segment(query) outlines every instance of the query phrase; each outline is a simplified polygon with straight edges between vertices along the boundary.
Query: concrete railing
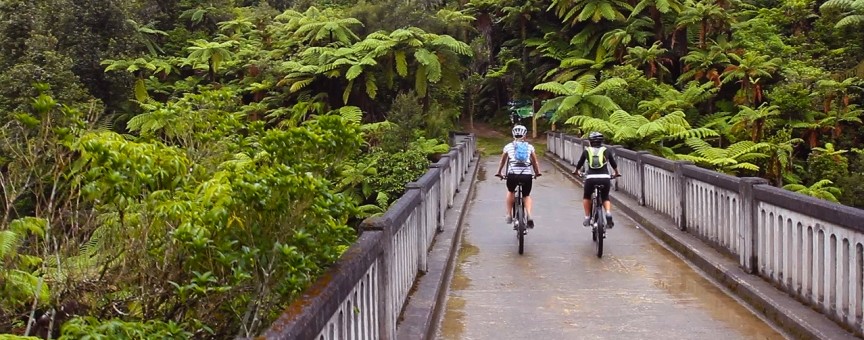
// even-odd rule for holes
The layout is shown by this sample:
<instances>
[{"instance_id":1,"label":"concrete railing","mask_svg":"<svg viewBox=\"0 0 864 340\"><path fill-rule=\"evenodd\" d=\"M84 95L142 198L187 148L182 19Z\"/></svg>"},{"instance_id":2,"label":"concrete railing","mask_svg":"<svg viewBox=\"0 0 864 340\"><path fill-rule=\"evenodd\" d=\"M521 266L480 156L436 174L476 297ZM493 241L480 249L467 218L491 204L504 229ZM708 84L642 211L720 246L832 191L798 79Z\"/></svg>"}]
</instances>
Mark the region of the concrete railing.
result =
<instances>
[{"instance_id":1,"label":"concrete railing","mask_svg":"<svg viewBox=\"0 0 864 340\"><path fill-rule=\"evenodd\" d=\"M670 218L678 227L737 260L742 267L752 274L758 275L792 296L822 313L859 336L864 334L864 229L864 211L770 186L764 179L748 177L740 178L697 167L689 162L670 160L616 146L608 146L614 153L623 177L618 179L619 192L628 194L644 205ZM576 137L549 132L547 139L550 152L574 165L586 142Z\"/></svg>"},{"instance_id":2,"label":"concrete railing","mask_svg":"<svg viewBox=\"0 0 864 340\"><path fill-rule=\"evenodd\" d=\"M331 268L275 321L259 338L278 339L395 339L398 319L418 274L427 271L427 254L437 233L442 227L447 208L451 207L460 184L464 179L476 152L476 141L473 134L451 134L451 149L418 180L406 185L406 191L381 217L370 219L363 223L361 236Z\"/></svg>"}]
</instances>

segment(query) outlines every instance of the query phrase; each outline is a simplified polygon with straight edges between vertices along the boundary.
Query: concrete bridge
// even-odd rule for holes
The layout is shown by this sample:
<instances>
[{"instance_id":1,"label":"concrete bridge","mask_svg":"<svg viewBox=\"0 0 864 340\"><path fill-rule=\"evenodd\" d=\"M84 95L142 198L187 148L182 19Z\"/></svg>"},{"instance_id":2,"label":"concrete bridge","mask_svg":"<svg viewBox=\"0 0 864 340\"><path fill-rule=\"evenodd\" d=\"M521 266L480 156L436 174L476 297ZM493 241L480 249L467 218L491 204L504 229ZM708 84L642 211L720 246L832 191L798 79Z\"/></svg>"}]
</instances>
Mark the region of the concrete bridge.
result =
<instances>
[{"instance_id":1,"label":"concrete bridge","mask_svg":"<svg viewBox=\"0 0 864 340\"><path fill-rule=\"evenodd\" d=\"M525 255L517 254L515 232L503 222L504 184L491 175L497 168L497 157L477 158L474 135L453 134L451 151L429 169L382 217L365 222L361 237L329 271L259 337L271 339L505 339L528 338L557 339L784 339L860 339L864 301L864 212L771 187L759 178L738 178L612 145L622 174L612 195L617 227L608 232L603 259L593 256L590 231L581 226L581 185L569 174L585 142L572 136L554 133L547 135L547 153L541 165L544 175L534 185L536 227L527 234Z\"/></svg>"}]
</instances>

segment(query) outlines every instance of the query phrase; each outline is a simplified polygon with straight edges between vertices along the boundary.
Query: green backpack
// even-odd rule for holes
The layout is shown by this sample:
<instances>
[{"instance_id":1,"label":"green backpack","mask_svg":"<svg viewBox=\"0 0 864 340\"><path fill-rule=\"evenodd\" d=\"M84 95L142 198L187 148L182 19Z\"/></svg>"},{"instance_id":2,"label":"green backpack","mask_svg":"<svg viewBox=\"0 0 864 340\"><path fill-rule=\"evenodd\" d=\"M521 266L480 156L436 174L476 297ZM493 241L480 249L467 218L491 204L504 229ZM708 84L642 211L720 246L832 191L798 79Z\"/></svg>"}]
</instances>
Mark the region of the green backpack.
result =
<instances>
[{"instance_id":1,"label":"green backpack","mask_svg":"<svg viewBox=\"0 0 864 340\"><path fill-rule=\"evenodd\" d=\"M603 168L606 164L606 160L604 156L605 156L606 147L594 148L596 147L587 147L586 151L588 154L587 161L589 169L599 169Z\"/></svg>"}]
</instances>

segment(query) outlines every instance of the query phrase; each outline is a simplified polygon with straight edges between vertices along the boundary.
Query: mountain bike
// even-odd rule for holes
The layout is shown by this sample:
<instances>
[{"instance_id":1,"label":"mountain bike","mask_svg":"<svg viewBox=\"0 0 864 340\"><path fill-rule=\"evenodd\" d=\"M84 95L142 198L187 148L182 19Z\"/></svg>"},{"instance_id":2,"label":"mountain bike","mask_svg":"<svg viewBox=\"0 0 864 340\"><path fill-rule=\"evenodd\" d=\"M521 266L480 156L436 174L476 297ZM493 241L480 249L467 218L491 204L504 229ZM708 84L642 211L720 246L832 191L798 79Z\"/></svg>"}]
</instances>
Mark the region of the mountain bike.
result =
<instances>
[{"instance_id":1,"label":"mountain bike","mask_svg":"<svg viewBox=\"0 0 864 340\"><path fill-rule=\"evenodd\" d=\"M512 206L514 229L516 232L518 243L518 254L524 254L524 237L527 233L528 226L527 219L527 214L524 205L522 190L522 183L517 183L514 194L514 202ZM505 181L507 176L495 175ZM533 175L533 178L537 179L538 175Z\"/></svg>"},{"instance_id":2,"label":"mountain bike","mask_svg":"<svg viewBox=\"0 0 864 340\"><path fill-rule=\"evenodd\" d=\"M594 241L596 254L598 258L602 258L603 252L604 240L606 237L607 221L600 193L605 187L605 185L595 185L591 201L591 215L589 224L592 228L592 241ZM621 176L612 176L612 179L614 179Z\"/></svg>"}]
</instances>

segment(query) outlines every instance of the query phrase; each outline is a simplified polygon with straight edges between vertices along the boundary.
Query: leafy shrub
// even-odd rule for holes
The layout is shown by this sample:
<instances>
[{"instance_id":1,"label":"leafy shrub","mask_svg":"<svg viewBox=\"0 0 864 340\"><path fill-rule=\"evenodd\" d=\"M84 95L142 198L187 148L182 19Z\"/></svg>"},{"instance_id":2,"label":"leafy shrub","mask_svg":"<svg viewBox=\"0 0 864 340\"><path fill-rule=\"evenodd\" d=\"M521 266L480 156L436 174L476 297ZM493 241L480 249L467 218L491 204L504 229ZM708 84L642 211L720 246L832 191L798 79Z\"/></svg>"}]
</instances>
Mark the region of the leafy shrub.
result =
<instances>
[{"instance_id":1,"label":"leafy shrub","mask_svg":"<svg viewBox=\"0 0 864 340\"><path fill-rule=\"evenodd\" d=\"M72 319L62 326L62 334L59 339L63 340L70 339L115 339L119 340L134 339L187 339L192 337L192 333L187 331L181 326L173 322L164 322L151 320L146 322L136 322L124 321L116 319L101 321L93 317L81 317Z\"/></svg>"},{"instance_id":2,"label":"leafy shrub","mask_svg":"<svg viewBox=\"0 0 864 340\"><path fill-rule=\"evenodd\" d=\"M366 157L376 160L377 173L368 179L372 186L380 192L385 193L389 198L388 204L393 202L404 194L406 184L416 180L428 171L429 162L425 153L418 149L411 149L395 153L389 153L382 151L374 152Z\"/></svg>"},{"instance_id":3,"label":"leafy shrub","mask_svg":"<svg viewBox=\"0 0 864 340\"><path fill-rule=\"evenodd\" d=\"M410 140L415 136L415 131L421 129L423 124L423 109L419 102L420 98L412 91L408 92L397 95L390 110L386 119L397 126L392 129L382 137L381 146L384 150L394 152L406 149Z\"/></svg>"}]
</instances>

